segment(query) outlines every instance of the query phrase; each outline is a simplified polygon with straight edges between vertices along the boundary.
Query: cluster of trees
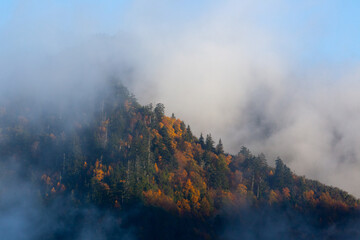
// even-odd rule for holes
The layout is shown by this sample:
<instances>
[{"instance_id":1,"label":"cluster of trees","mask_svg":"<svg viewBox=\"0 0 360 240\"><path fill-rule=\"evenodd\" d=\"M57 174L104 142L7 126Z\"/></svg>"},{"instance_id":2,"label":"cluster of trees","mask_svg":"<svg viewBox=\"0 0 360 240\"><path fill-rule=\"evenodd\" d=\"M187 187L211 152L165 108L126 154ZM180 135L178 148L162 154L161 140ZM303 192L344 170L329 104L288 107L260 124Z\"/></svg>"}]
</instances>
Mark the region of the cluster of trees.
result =
<instances>
[{"instance_id":1,"label":"cluster of trees","mask_svg":"<svg viewBox=\"0 0 360 240\"><path fill-rule=\"evenodd\" d=\"M337 221L342 214L358 208L359 200L339 189L327 186L294 174L279 157L276 161L274 167L269 166L263 153L255 157L246 147L242 147L237 155L225 153L221 139L216 145L211 134L194 136L190 127L174 116L166 117L163 104L140 106L134 97L122 85L114 85L112 94L105 94L98 98L95 112L89 111L79 112L66 116L59 110L44 111L40 119L32 115L31 106L24 105L21 109L3 105L0 112L0 154L4 158L19 162L24 166L24 172L42 185L41 192L44 201L51 201L59 196L69 195L76 206L90 203L102 207L121 211L139 203L160 208L179 216L189 216L199 219L211 218L218 214L224 205L233 206L250 205L254 207L269 206L287 206L304 213L317 211L322 222L327 221L331 223Z\"/></svg>"}]
</instances>

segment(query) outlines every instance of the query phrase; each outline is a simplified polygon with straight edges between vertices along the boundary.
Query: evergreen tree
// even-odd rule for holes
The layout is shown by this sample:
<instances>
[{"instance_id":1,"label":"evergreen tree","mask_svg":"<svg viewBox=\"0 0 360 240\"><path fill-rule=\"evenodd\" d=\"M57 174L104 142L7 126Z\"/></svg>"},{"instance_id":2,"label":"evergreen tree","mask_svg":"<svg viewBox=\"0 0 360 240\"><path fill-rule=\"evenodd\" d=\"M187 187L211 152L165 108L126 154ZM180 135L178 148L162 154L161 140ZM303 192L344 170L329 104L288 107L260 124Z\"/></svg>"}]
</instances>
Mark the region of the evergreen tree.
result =
<instances>
[{"instance_id":1,"label":"evergreen tree","mask_svg":"<svg viewBox=\"0 0 360 240\"><path fill-rule=\"evenodd\" d=\"M215 151L214 144L214 142L211 136L211 134L208 134L206 137L205 148L206 150L211 151Z\"/></svg>"},{"instance_id":2,"label":"evergreen tree","mask_svg":"<svg viewBox=\"0 0 360 240\"><path fill-rule=\"evenodd\" d=\"M219 154L224 154L223 144L222 143L221 139L219 139L219 141L216 147L216 153Z\"/></svg>"},{"instance_id":3,"label":"evergreen tree","mask_svg":"<svg viewBox=\"0 0 360 240\"><path fill-rule=\"evenodd\" d=\"M192 142L193 140L193 136L190 126L188 125L186 129L184 137L185 141Z\"/></svg>"},{"instance_id":4,"label":"evergreen tree","mask_svg":"<svg viewBox=\"0 0 360 240\"><path fill-rule=\"evenodd\" d=\"M274 173L273 185L274 187L280 189L284 187L291 187L292 185L293 180L292 177L292 173L290 169L286 166L280 158L277 158L276 162L275 175Z\"/></svg>"},{"instance_id":5,"label":"evergreen tree","mask_svg":"<svg viewBox=\"0 0 360 240\"><path fill-rule=\"evenodd\" d=\"M158 103L155 108L154 110L157 121L160 122L164 116L165 112L165 108L163 104L162 103Z\"/></svg>"},{"instance_id":6,"label":"evergreen tree","mask_svg":"<svg viewBox=\"0 0 360 240\"><path fill-rule=\"evenodd\" d=\"M246 158L251 157L252 155L249 149L244 146L242 146L240 152L238 154L240 155L241 154Z\"/></svg>"},{"instance_id":7,"label":"evergreen tree","mask_svg":"<svg viewBox=\"0 0 360 240\"><path fill-rule=\"evenodd\" d=\"M204 138L202 134L202 132L199 139L199 143L203 149L205 147Z\"/></svg>"}]
</instances>

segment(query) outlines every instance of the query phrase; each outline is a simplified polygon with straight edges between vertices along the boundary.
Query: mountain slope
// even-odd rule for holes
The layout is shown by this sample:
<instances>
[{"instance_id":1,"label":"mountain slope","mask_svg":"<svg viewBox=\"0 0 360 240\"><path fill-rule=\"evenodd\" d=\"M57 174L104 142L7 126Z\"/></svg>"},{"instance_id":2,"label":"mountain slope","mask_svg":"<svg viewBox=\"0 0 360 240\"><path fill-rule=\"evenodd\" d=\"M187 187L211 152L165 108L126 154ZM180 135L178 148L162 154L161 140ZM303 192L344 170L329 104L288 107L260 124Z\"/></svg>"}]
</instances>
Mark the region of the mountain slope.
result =
<instances>
[{"instance_id":1,"label":"mountain slope","mask_svg":"<svg viewBox=\"0 0 360 240\"><path fill-rule=\"evenodd\" d=\"M294 174L279 157L276 161L276 167L269 166L264 155L255 156L245 146L235 155L225 153L221 142L215 144L210 134L198 138L193 135L189 126L178 118L165 116L163 104L143 106L120 84L113 82L109 86L99 90L99 95L78 105L36 104L30 99L12 99L2 105L0 113L0 151L2 163L2 182L20 178L32 183L32 191L37 193L35 198L43 207L52 209L56 224L70 225L75 219L80 219L76 226L98 225L99 238L116 238L124 233L118 229L132 229L131 237L143 239L235 238L239 236L250 239L301 239L331 237L335 238L340 235L345 239L360 235L348 222L358 222L358 210L359 200L338 188L330 187ZM64 239L83 238L77 229L66 226L46 233L40 232L35 238L52 239ZM90 209L95 208L98 213L94 218L94 222L86 222ZM106 217L109 212L116 223L107 228ZM268 227L265 233L257 233L257 227ZM59 204L59 198L63 204L55 211L54 204ZM70 216L67 212L87 211ZM2 195L9 191L3 186Z\"/></svg>"}]
</instances>

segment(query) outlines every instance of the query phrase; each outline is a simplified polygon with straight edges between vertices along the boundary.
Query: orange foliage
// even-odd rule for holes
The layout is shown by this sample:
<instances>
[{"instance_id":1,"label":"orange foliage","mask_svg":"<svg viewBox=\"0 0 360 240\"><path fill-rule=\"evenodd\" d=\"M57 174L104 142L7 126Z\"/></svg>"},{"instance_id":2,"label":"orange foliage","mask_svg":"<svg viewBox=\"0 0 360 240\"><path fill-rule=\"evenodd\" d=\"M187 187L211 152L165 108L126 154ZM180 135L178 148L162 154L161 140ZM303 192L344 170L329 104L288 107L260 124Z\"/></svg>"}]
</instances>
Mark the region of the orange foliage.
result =
<instances>
[{"instance_id":1,"label":"orange foliage","mask_svg":"<svg viewBox=\"0 0 360 240\"><path fill-rule=\"evenodd\" d=\"M98 181L102 181L104 177L104 171L102 169L96 168L98 169L94 169L94 175L96 180Z\"/></svg>"},{"instance_id":2,"label":"orange foliage","mask_svg":"<svg viewBox=\"0 0 360 240\"><path fill-rule=\"evenodd\" d=\"M236 191L238 193L243 196L245 196L247 193L247 188L246 186L242 184L238 184Z\"/></svg>"},{"instance_id":3,"label":"orange foliage","mask_svg":"<svg viewBox=\"0 0 360 240\"><path fill-rule=\"evenodd\" d=\"M180 214L187 213L185 212L190 212L191 210L190 203L189 205L189 200L185 199L182 199L177 202L177 206L179 210Z\"/></svg>"},{"instance_id":4,"label":"orange foliage","mask_svg":"<svg viewBox=\"0 0 360 240\"><path fill-rule=\"evenodd\" d=\"M232 192L223 190L221 190L221 198L223 198L225 200L233 201L234 199L234 194L233 196Z\"/></svg>"},{"instance_id":5,"label":"orange foliage","mask_svg":"<svg viewBox=\"0 0 360 240\"><path fill-rule=\"evenodd\" d=\"M177 180L182 183L185 183L186 180L188 175L187 171L185 169L181 170L179 169L177 172Z\"/></svg>"},{"instance_id":6,"label":"orange foliage","mask_svg":"<svg viewBox=\"0 0 360 240\"><path fill-rule=\"evenodd\" d=\"M152 132L152 137L157 138L155 139L160 139L161 137L161 136L157 130L155 129L153 129Z\"/></svg>"},{"instance_id":7,"label":"orange foliage","mask_svg":"<svg viewBox=\"0 0 360 240\"><path fill-rule=\"evenodd\" d=\"M161 190L156 191L150 190L147 191L142 193L144 196L147 204L155 206L161 207L169 211L175 211L177 208L175 204L172 199L168 196L162 193Z\"/></svg>"},{"instance_id":8,"label":"orange foliage","mask_svg":"<svg viewBox=\"0 0 360 240\"><path fill-rule=\"evenodd\" d=\"M194 187L190 179L188 179L185 186L183 190L185 198L186 198L191 201L190 202L192 206L194 209L198 209L200 206L199 202L200 198L200 191Z\"/></svg>"},{"instance_id":9,"label":"orange foliage","mask_svg":"<svg viewBox=\"0 0 360 240\"><path fill-rule=\"evenodd\" d=\"M290 192L289 188L286 187L282 189L282 192L285 199L289 199L290 197Z\"/></svg>"},{"instance_id":10,"label":"orange foliage","mask_svg":"<svg viewBox=\"0 0 360 240\"><path fill-rule=\"evenodd\" d=\"M186 156L187 157L191 159L193 159L194 158L193 153L193 148L191 143L186 141L185 140L184 145L185 149L184 152Z\"/></svg>"},{"instance_id":11,"label":"orange foliage","mask_svg":"<svg viewBox=\"0 0 360 240\"><path fill-rule=\"evenodd\" d=\"M225 161L228 166L231 162L232 158L232 157L233 156L230 155L226 156Z\"/></svg>"},{"instance_id":12,"label":"orange foliage","mask_svg":"<svg viewBox=\"0 0 360 240\"><path fill-rule=\"evenodd\" d=\"M171 172L170 174L169 172L169 179L168 177L169 182L172 182L173 179L175 174Z\"/></svg>"},{"instance_id":13,"label":"orange foliage","mask_svg":"<svg viewBox=\"0 0 360 240\"><path fill-rule=\"evenodd\" d=\"M158 173L159 171L159 167L158 169L157 163L154 164L155 172Z\"/></svg>"},{"instance_id":14,"label":"orange foliage","mask_svg":"<svg viewBox=\"0 0 360 240\"><path fill-rule=\"evenodd\" d=\"M97 181L102 181L105 175L105 174L102 168L103 168L102 164L101 164L98 159L95 164L95 169L93 170L94 176Z\"/></svg>"},{"instance_id":15,"label":"orange foliage","mask_svg":"<svg viewBox=\"0 0 360 240\"><path fill-rule=\"evenodd\" d=\"M106 176L110 176L110 175L113 170L111 166L108 166L108 169L106 173Z\"/></svg>"},{"instance_id":16,"label":"orange foliage","mask_svg":"<svg viewBox=\"0 0 360 240\"><path fill-rule=\"evenodd\" d=\"M179 168L183 168L185 167L187 163L190 159L185 156L183 152L176 150L174 155L177 160L179 164Z\"/></svg>"},{"instance_id":17,"label":"orange foliage","mask_svg":"<svg viewBox=\"0 0 360 240\"><path fill-rule=\"evenodd\" d=\"M312 204L314 205L317 204L317 200L315 200L314 195L314 191L312 190L308 190L310 191L305 191L303 194L304 198Z\"/></svg>"},{"instance_id":18,"label":"orange foliage","mask_svg":"<svg viewBox=\"0 0 360 240\"><path fill-rule=\"evenodd\" d=\"M328 192L325 192L324 194L323 192L319 198L319 202L323 204L328 207L335 208L339 208L344 210L348 210L348 206L344 202L333 199Z\"/></svg>"}]
</instances>

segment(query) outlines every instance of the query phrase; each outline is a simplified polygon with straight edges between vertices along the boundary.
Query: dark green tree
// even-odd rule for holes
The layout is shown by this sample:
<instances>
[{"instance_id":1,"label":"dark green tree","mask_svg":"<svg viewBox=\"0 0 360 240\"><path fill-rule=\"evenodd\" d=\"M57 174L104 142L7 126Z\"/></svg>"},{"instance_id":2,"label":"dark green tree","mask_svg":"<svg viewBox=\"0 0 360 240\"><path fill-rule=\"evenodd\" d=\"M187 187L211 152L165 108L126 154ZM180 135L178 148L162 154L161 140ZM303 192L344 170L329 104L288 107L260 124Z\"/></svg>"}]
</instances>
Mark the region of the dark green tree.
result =
<instances>
[{"instance_id":1,"label":"dark green tree","mask_svg":"<svg viewBox=\"0 0 360 240\"><path fill-rule=\"evenodd\" d=\"M278 157L276 160L276 164L275 173L273 177L273 187L276 188L280 189L286 187L291 187L293 182L291 170L284 164L282 160Z\"/></svg>"},{"instance_id":2,"label":"dark green tree","mask_svg":"<svg viewBox=\"0 0 360 240\"><path fill-rule=\"evenodd\" d=\"M204 138L202 132L199 139L199 143L203 149L205 146Z\"/></svg>"},{"instance_id":3,"label":"dark green tree","mask_svg":"<svg viewBox=\"0 0 360 240\"><path fill-rule=\"evenodd\" d=\"M224 151L222 141L220 138L219 141L216 147L216 153L219 154L224 154Z\"/></svg>"},{"instance_id":4,"label":"dark green tree","mask_svg":"<svg viewBox=\"0 0 360 240\"><path fill-rule=\"evenodd\" d=\"M208 134L206 137L205 148L206 150L211 151L215 151L214 144L214 142L212 138L211 134Z\"/></svg>"},{"instance_id":5,"label":"dark green tree","mask_svg":"<svg viewBox=\"0 0 360 240\"><path fill-rule=\"evenodd\" d=\"M161 121L164 116L165 112L165 108L163 104L162 103L158 103L155 108L154 110L156 118L158 122L162 122Z\"/></svg>"}]
</instances>

